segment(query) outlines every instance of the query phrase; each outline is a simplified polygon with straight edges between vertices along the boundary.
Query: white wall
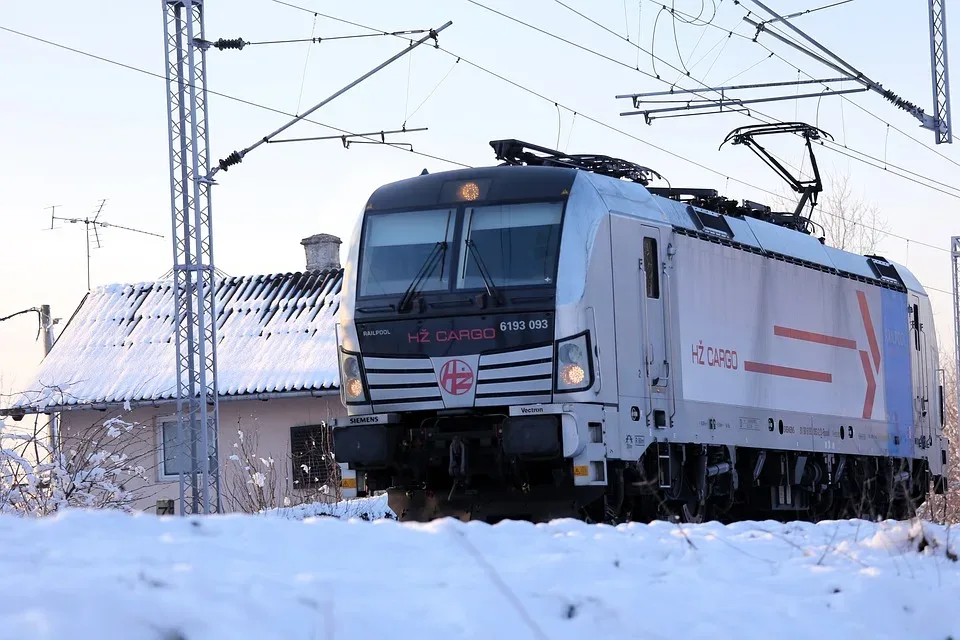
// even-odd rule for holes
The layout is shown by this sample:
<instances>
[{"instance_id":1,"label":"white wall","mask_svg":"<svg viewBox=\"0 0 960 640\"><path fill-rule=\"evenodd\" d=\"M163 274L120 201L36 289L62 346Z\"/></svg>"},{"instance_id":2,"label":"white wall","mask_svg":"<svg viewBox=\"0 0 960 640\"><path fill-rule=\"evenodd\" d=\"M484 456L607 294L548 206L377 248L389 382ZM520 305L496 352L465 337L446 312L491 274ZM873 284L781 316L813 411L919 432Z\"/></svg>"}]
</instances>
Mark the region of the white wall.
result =
<instances>
[{"instance_id":1,"label":"white wall","mask_svg":"<svg viewBox=\"0 0 960 640\"><path fill-rule=\"evenodd\" d=\"M220 403L220 443L221 491L224 511L239 511L253 504L247 492L254 486L247 482L257 470L266 476L263 500L258 495L257 502L271 506L283 503L285 496L295 504L307 497L295 491L290 478L292 473L290 427L317 425L346 413L337 394L317 398L298 398L228 401ZM166 404L159 407L143 407L128 411L106 411L80 410L61 413L61 431L65 451L83 451L92 447L125 454L131 463L143 467L147 482L133 476L124 488L137 492L134 509L153 513L159 499L173 499L178 513L179 484L176 477L168 478L163 477L160 430L159 424L166 419L175 418L175 404ZM104 422L115 417L135 425L118 436L110 436L103 427ZM243 470L243 461L254 459L255 469ZM242 449L238 431L244 434ZM237 455L241 461L230 460L231 455ZM261 460L272 461L271 465L264 464Z\"/></svg>"}]
</instances>

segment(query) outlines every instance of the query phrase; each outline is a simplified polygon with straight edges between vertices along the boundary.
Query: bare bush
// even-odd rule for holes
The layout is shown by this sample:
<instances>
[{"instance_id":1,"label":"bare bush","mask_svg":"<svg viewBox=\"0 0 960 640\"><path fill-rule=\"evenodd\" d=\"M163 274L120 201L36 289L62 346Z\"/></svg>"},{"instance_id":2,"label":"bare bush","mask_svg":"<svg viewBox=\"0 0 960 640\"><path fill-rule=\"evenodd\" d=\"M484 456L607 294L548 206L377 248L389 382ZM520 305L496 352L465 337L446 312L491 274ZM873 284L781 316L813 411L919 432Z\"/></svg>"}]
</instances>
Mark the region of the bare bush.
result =
<instances>
[{"instance_id":1,"label":"bare bush","mask_svg":"<svg viewBox=\"0 0 960 640\"><path fill-rule=\"evenodd\" d=\"M942 495L931 495L919 511L920 515L925 519L941 523L960 523L960 427L958 422L957 385L956 369L952 359L941 354L940 363L944 371L944 437L949 440L948 463L945 475L948 482L948 491Z\"/></svg>"},{"instance_id":2,"label":"bare bush","mask_svg":"<svg viewBox=\"0 0 960 640\"><path fill-rule=\"evenodd\" d=\"M68 507L85 508L113 508L129 511L140 496L139 491L147 482L147 474L153 450L137 445L146 427L114 417L92 425L77 435L69 435L53 447L38 415L31 430L0 429L0 512L26 516L45 516Z\"/></svg>"},{"instance_id":3,"label":"bare bush","mask_svg":"<svg viewBox=\"0 0 960 640\"><path fill-rule=\"evenodd\" d=\"M233 451L222 464L226 481L223 486L226 500L232 510L248 513L258 513L279 508L319 502L338 502L341 498L339 469L334 461L329 440L329 429L321 427L319 440L312 443L316 455L312 457L321 461L321 468L311 469L288 453L279 460L261 453L256 429L245 431L239 427L238 421L237 440L233 445ZM295 464L302 473L294 473ZM302 478L309 478L309 482L303 483Z\"/></svg>"}]
</instances>

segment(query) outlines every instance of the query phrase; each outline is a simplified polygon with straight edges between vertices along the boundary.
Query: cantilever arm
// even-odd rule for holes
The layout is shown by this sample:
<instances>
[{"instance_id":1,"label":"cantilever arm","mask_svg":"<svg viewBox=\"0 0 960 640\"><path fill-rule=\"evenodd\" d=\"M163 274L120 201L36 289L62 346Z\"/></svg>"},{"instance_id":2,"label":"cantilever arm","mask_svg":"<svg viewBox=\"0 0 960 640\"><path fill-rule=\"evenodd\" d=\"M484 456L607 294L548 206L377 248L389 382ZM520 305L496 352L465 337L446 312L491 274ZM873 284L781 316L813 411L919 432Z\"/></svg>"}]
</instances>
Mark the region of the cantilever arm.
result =
<instances>
[{"instance_id":1,"label":"cantilever arm","mask_svg":"<svg viewBox=\"0 0 960 640\"><path fill-rule=\"evenodd\" d=\"M302 120L341 95L397 60L409 53L414 49L429 40L437 41L438 34L451 25L453 21L448 21L436 29L432 29L427 35L409 45L406 49L398 53L301 114L296 116L291 120L273 132L261 138L251 145L239 151L234 151L215 166L206 177L209 182L219 170L227 171L229 167L240 163L248 153L265 143L269 142L275 137L298 122Z\"/></svg>"}]
</instances>

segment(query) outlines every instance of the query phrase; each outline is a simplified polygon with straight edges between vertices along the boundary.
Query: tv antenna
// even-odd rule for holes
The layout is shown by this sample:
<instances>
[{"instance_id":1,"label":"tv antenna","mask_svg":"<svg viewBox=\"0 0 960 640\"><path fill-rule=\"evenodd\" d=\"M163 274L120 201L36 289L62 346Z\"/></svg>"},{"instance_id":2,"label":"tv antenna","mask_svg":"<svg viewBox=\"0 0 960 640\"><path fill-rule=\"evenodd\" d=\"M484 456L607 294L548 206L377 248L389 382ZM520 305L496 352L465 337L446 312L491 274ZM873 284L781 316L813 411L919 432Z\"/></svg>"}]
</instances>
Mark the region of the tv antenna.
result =
<instances>
[{"instance_id":1,"label":"tv antenna","mask_svg":"<svg viewBox=\"0 0 960 640\"><path fill-rule=\"evenodd\" d=\"M102 247L99 236L99 228L111 228L163 238L160 234L99 220L107 199L101 199L92 214L82 217L71 217L55 216L55 209L61 205L54 205L46 208L51 209L51 230L54 229L55 221L59 220L63 222L84 224L85 230L87 289L89 293L91 287L90 263L91 259L91 245L95 242L98 249Z\"/></svg>"}]
</instances>

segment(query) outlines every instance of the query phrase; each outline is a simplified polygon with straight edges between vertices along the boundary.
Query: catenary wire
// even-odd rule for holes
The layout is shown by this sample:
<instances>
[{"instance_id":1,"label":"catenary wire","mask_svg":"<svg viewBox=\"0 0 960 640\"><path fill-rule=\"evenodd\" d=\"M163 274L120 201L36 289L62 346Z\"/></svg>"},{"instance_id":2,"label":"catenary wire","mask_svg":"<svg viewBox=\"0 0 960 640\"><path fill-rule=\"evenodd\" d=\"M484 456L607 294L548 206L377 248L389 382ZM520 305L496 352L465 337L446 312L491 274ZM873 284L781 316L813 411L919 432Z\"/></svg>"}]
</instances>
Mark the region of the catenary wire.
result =
<instances>
[{"instance_id":1,"label":"catenary wire","mask_svg":"<svg viewBox=\"0 0 960 640\"><path fill-rule=\"evenodd\" d=\"M580 117L611 131L645 145L704 170L775 197L781 197L776 192L763 188L741 179L729 175L695 160L688 158L670 150L650 142L582 112L571 108L512 80L442 47L438 49L452 56L460 57L461 61L485 73L552 104L555 103L567 110L577 113ZM854 224L889 237L912 242L928 248L948 253L949 249L945 248L887 231L864 223L857 222ZM834 217L843 217L820 207L821 212Z\"/></svg>"},{"instance_id":2,"label":"catenary wire","mask_svg":"<svg viewBox=\"0 0 960 640\"><path fill-rule=\"evenodd\" d=\"M894 175L911 181L918 185L926 187L947 195L960 199L960 195L949 192L927 183L928 182L950 189L957 190L953 186L922 175L905 168L887 163L891 167L898 171L889 171ZM535 26L501 12L489 8L475 0L466 0L470 3L484 8L497 14L542 33L552 36L576 47L593 53L609 60L609 57L599 53L579 44L549 33ZM882 162L868 154L847 145L843 145L843 147L860 155L856 156L846 153L842 153L833 146L826 147L854 160L875 168L878 166L869 161ZM599 27L605 31L614 35L621 39L622 37L603 25L586 16L580 12L572 9L560 0L554 0L555 2L568 9ZM659 61L704 86L705 90L709 90L706 83L692 75L687 69L678 69L663 59L655 56ZM775 122L781 122L780 120L756 109L750 109L747 115L759 121L764 122L761 118L754 116L753 113ZM661 14L663 11L672 12L671 8L661 4ZM662 79L659 75L655 75L654 78L664 83L671 84L667 81ZM900 171L915 176L912 178L897 172ZM691 91L693 94L703 98L702 93ZM724 44L724 47L729 41L730 37L729 35ZM858 156L863 156L870 160L865 160ZM716 101L705 97L706 100L716 102ZM631 45L639 47L636 43L630 43ZM729 34L734 34L734 31L728 31ZM614 60L617 64L624 64ZM706 24L713 26L711 22ZM713 64L707 72L708 74ZM651 50L651 56L654 56ZM878 168L886 168L882 166ZM675 86L675 83L670 86Z\"/></svg>"},{"instance_id":3,"label":"catenary wire","mask_svg":"<svg viewBox=\"0 0 960 640\"><path fill-rule=\"evenodd\" d=\"M777 193L730 175L643 139L564 104L495 72L440 45L438 49L472 67L551 104L555 104L597 125L716 175L754 189L771 196L780 197ZM949 249L890 232L861 222L855 222L856 225L884 236L914 243L920 246L942 252L950 253ZM312 14L311 10L279 0L270 0ZM384 31L370 26L346 21L352 25L367 29L374 32ZM821 213L835 217L843 217L820 207ZM474 0L466 0L476 4Z\"/></svg>"},{"instance_id":4,"label":"catenary wire","mask_svg":"<svg viewBox=\"0 0 960 640\"><path fill-rule=\"evenodd\" d=\"M505 77L444 48L440 47L439 49L452 56L456 57L458 61L462 61L475 68L548 102L552 102L598 125L647 145L671 156L685 161L705 170L725 178L755 189L773 196L777 196L776 193L736 178L729 176L722 172L685 157L642 139L583 113L572 109L553 100ZM885 236L914 243L927 248L943 252L949 253L949 250L935 245L910 238L874 227L863 223L855 223L858 225ZM388 33L381 30L365 25L322 14L318 14L323 17L355 26L379 33ZM289 3L282 0L272 0L270 1L312 14L317 14L312 10ZM926 286L925 288L952 296L952 293L938 288ZM929 150L940 154L915 138L914 141ZM837 214L829 212L821 208L821 212L838 218ZM784 59L768 49L769 53L785 62ZM728 32L741 37L749 39L749 37L733 32ZM870 112L853 101L853 104L865 111ZM724 29L710 22L706 26L715 26L720 29ZM622 39L615 31L611 33ZM445 161L466 166L452 161L447 160ZM883 121L882 119L871 113L877 119ZM633 68L628 65L623 65L631 69ZM619 64L624 64L617 61L613 60ZM605 29L602 25L598 25ZM467 0L471 2L474 0Z\"/></svg>"},{"instance_id":5,"label":"catenary wire","mask_svg":"<svg viewBox=\"0 0 960 640\"><path fill-rule=\"evenodd\" d=\"M841 115L843 103L846 102L854 106L925 149L956 166L960 167L960 163L950 158L936 149L930 147L918 139L892 124L863 106L844 95L840 95L841 101ZM724 31L729 37L734 36L753 42L768 52L769 56L775 57L782 62L792 68L796 68L809 79L816 79L813 75L799 68L757 40L749 36L739 33L734 30L728 30L715 24L708 23L703 26L709 26ZM943 193L943 191L925 183L914 180L906 176L901 176L895 172L891 172L899 177L903 177L921 185ZM921 178L949 188L955 187L912 172L904 170ZM876 159L847 145L845 138L842 147L872 159ZM876 168L880 168L861 158L849 156L848 154L841 154L855 160ZM668 8L663 4L652 0L653 3L663 8ZM695 17L677 10L676 13L692 17ZM827 85L823 85L826 90L831 90ZM790 34L781 34L788 38ZM748 10L747 15L752 14ZM833 151L837 149L830 147ZM802 42L797 44L802 46Z\"/></svg>"},{"instance_id":6,"label":"catenary wire","mask_svg":"<svg viewBox=\"0 0 960 640\"><path fill-rule=\"evenodd\" d=\"M685 63L679 46L679 39L677 31L677 20L671 13L672 21L671 19L672 26L672 30L675 47L679 62L685 73L689 76L690 72Z\"/></svg>"},{"instance_id":7,"label":"catenary wire","mask_svg":"<svg viewBox=\"0 0 960 640\"><path fill-rule=\"evenodd\" d=\"M729 176L717 170L643 140L635 136L580 112L579 115L598 125L647 145L703 169L773 196L778 194L742 180ZM113 65L157 78L166 80L165 76L124 63L5 27L0 26L1 30ZM885 236L899 239L932 249L949 253L947 249L860 223L856 224L877 232ZM465 61L472 66L514 86L548 101L550 99L466 59L442 48L447 53ZM207 89L208 93L247 105L287 116L292 115L281 110L240 98ZM410 152L417 155L459 166L469 168L470 165L439 156L425 153L387 143L387 146ZM349 135L354 135L346 130L313 120L304 119L308 122ZM950 291L926 285L926 289L952 296ZM349 23L369 30L378 31L370 26ZM280 4L294 6L280 0L272 0ZM820 209L829 215L837 215Z\"/></svg>"},{"instance_id":8,"label":"catenary wire","mask_svg":"<svg viewBox=\"0 0 960 640\"><path fill-rule=\"evenodd\" d=\"M372 33L343 35L339 36L316 37L292 39L260 41L245 42L244 46L268 45L302 43L322 44L322 42L362 38L390 36L413 35L426 33L430 30L421 29L419 30L408 30L385 33Z\"/></svg>"},{"instance_id":9,"label":"catenary wire","mask_svg":"<svg viewBox=\"0 0 960 640\"><path fill-rule=\"evenodd\" d=\"M454 70L459 63L459 59L457 59L447 72L419 104L404 120L404 127L409 120L420 110L446 80Z\"/></svg>"},{"instance_id":10,"label":"catenary wire","mask_svg":"<svg viewBox=\"0 0 960 640\"><path fill-rule=\"evenodd\" d=\"M0 31L4 31L80 55L166 81L165 75L124 63L105 57L19 31L0 25ZM367 136L359 136L345 129L314 120L304 118L303 121L324 127L341 133L348 136L364 138L373 142L428 158L444 162L465 168L470 168L470 165L435 155L400 146L395 143L383 142L373 137ZM207 89L207 93L235 102L289 117L296 117L296 114L292 114L286 111L213 90Z\"/></svg>"},{"instance_id":11,"label":"catenary wire","mask_svg":"<svg viewBox=\"0 0 960 640\"><path fill-rule=\"evenodd\" d=\"M955 166L960 167L960 163L934 148L928 145L912 135L887 121L845 95L840 95L841 101L851 104L880 122L889 126L894 130L928 151L935 154ZM720 30L737 37L757 44L771 55L792 68L799 68L793 64L761 42L748 35L739 33L734 30L730 31L714 23L709 23L704 25ZM650 0L651 4L663 7L667 6L656 0ZM801 69L802 74L811 79L816 79L814 76ZM677 14L689 17L694 17L677 9ZM752 13L747 9L747 15ZM790 34L783 34L787 38Z\"/></svg>"},{"instance_id":12,"label":"catenary wire","mask_svg":"<svg viewBox=\"0 0 960 640\"><path fill-rule=\"evenodd\" d=\"M524 86L442 47L437 48L442 51L485 73L548 102L555 102L560 106L599 126L624 136L702 169L772 196L779 197L777 193L732 176L713 168L647 141L593 117L580 111L576 111ZM38 42L146 75L166 80L164 75L147 70L22 32L0 25L0 30L15 34ZM862 223L854 223L882 235L910 242L920 246L948 253L948 249L897 234ZM278 109L208 89L208 93L236 102L282 115L289 116L293 115ZM385 142L385 145L421 156L470 169L471 165L435 155L409 149ZM309 119L303 119L308 122L349 135L355 135L344 129ZM837 214L821 209L823 213L837 218ZM376 29L362 25L353 25L372 30ZM272 0L281 4L289 4L278 0Z\"/></svg>"},{"instance_id":13,"label":"catenary wire","mask_svg":"<svg viewBox=\"0 0 960 640\"><path fill-rule=\"evenodd\" d=\"M626 132L583 113L569 108L549 98L511 80L484 67L450 51L440 47L440 49L449 55L456 57L458 61L462 60L471 66L535 96L563 107L598 125L647 145L671 156L685 161L698 167L725 178L774 196L778 195L773 192L736 178L729 176L722 172L648 142ZM270 1L312 14L319 15L326 18L379 33L388 33L376 28L324 14L320 14L307 8L280 0L272 0ZM855 224L889 237L915 243L921 246L946 253L951 253L948 249L914 239L861 223ZM960 165L939 152L900 130L894 126L893 128L926 149L935 153L955 164ZM841 97L882 122L888 123L865 108L843 96ZM771 54L787 64L791 64L761 43L757 43ZM730 34L753 41L749 36L745 36L734 31L728 31ZM712 19L704 26L711 26L723 30L723 27L713 24ZM829 212L821 208L821 212L838 218L836 213ZM927 288L943 293L950 294L950 292L932 287ZM635 70L659 80L659 78L636 68ZM612 59L611 60L628 68L634 68ZM473 0L466 0L479 6L483 6ZM615 31L609 31L614 35L622 39ZM533 28L547 35L553 35L543 31ZM631 42L638 48L638 55L642 48ZM604 25L596 24L604 29L608 30ZM584 48L579 45L570 43L579 48ZM513 20L514 18L501 14ZM806 74L812 80L813 76ZM642 12L642 0L640 6ZM654 4L659 4L654 0ZM684 13L677 11L676 13Z\"/></svg>"},{"instance_id":14,"label":"catenary wire","mask_svg":"<svg viewBox=\"0 0 960 640\"><path fill-rule=\"evenodd\" d=\"M310 56L313 47L307 48L304 65L302 73L301 82L298 98L296 113L299 114L302 101L303 93L305 86ZM317 17L315 15L314 17L311 30L311 39L315 36L316 30Z\"/></svg>"}]
</instances>

